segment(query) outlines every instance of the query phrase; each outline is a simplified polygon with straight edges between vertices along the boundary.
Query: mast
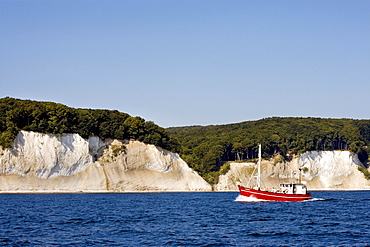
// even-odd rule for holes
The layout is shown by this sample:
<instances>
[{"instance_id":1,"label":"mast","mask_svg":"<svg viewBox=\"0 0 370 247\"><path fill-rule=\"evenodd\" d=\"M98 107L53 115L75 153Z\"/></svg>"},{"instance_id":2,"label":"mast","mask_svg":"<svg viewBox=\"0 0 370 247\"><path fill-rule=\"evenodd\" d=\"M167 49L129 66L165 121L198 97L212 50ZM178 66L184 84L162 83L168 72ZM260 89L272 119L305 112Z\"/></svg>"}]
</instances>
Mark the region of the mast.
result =
<instances>
[{"instance_id":1,"label":"mast","mask_svg":"<svg viewBox=\"0 0 370 247\"><path fill-rule=\"evenodd\" d=\"M257 183L257 187L260 188L261 186L261 144L259 144L259 148L258 157L259 155L258 164L258 168Z\"/></svg>"}]
</instances>

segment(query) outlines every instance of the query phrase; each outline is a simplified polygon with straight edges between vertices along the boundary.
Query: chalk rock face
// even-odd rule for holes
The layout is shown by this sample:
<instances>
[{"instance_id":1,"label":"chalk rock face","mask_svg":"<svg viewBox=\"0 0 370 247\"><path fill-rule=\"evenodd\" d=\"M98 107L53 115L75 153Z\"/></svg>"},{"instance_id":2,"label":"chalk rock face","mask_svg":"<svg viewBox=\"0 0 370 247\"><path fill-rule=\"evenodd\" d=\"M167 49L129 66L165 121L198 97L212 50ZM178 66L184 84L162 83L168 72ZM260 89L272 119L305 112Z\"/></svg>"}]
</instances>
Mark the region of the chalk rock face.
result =
<instances>
[{"instance_id":1,"label":"chalk rock face","mask_svg":"<svg viewBox=\"0 0 370 247\"><path fill-rule=\"evenodd\" d=\"M307 183L308 190L353 190L370 189L370 181L365 179L363 173L358 170L358 166L363 166L356 155L348 151L314 151L312 152L307 152L289 162L284 162L276 163L272 160L268 161L264 160L261 165L261 178L263 187L272 188L277 188L280 182L298 182L299 178L299 168L302 168L301 179ZM252 186L255 181L254 177L257 173L256 169L256 164L252 163L231 163L228 173L219 177L219 182L216 186L216 190L225 191L236 191L238 182L244 185L250 184Z\"/></svg>"},{"instance_id":2,"label":"chalk rock face","mask_svg":"<svg viewBox=\"0 0 370 247\"><path fill-rule=\"evenodd\" d=\"M358 166L364 167L363 165L359 160L357 155L347 151L323 151L319 152L308 152L302 155L297 159L293 160L291 165L294 167L298 167L303 168L302 176L305 181L307 181L308 188L317 189L370 189L370 181L365 179L364 174L358 170Z\"/></svg>"},{"instance_id":3,"label":"chalk rock face","mask_svg":"<svg viewBox=\"0 0 370 247\"><path fill-rule=\"evenodd\" d=\"M211 191L211 186L192 170L187 165L178 155L154 146L145 144L135 141L128 141L124 143L117 140L109 140L103 141L97 137L92 137L86 140L75 134L52 135L32 132L20 131L13 144L13 148L5 149L0 149L0 191L5 192L15 191L22 192L87 192L92 191L96 192L151 191Z\"/></svg>"},{"instance_id":4,"label":"chalk rock face","mask_svg":"<svg viewBox=\"0 0 370 247\"><path fill-rule=\"evenodd\" d=\"M18 135L14 142L14 148L3 151L1 162L2 174L6 174L9 175L14 174L22 176L30 175L36 177L46 179L58 176L67 176L75 174L85 169L92 161L92 157L89 153L89 147L88 143L78 135L69 134L61 136L40 134L40 133L21 131Z\"/></svg>"},{"instance_id":5,"label":"chalk rock face","mask_svg":"<svg viewBox=\"0 0 370 247\"><path fill-rule=\"evenodd\" d=\"M256 169L256 167L257 167L255 163L231 163L230 166L230 170L224 175L220 175L219 177L219 181L215 186L215 190L220 191L234 191L238 190L237 185L238 183L245 185L249 184L251 180L256 174L253 175L253 173Z\"/></svg>"},{"instance_id":6,"label":"chalk rock face","mask_svg":"<svg viewBox=\"0 0 370 247\"><path fill-rule=\"evenodd\" d=\"M107 177L107 188L111 191L209 191L213 188L195 172L176 154L162 149L153 145L149 145L136 141L131 141L125 145L125 144L117 140L114 140L98 162L102 164Z\"/></svg>"}]
</instances>

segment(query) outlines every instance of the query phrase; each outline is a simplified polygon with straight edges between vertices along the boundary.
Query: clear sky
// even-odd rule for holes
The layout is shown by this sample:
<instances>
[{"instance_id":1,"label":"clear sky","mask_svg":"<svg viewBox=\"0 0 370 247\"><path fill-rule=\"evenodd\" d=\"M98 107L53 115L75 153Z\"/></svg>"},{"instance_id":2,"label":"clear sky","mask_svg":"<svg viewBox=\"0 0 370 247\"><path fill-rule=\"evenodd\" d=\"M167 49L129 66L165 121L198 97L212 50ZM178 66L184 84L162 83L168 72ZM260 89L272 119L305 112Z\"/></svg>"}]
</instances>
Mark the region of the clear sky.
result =
<instances>
[{"instance_id":1,"label":"clear sky","mask_svg":"<svg viewBox=\"0 0 370 247\"><path fill-rule=\"evenodd\" d=\"M193 125L225 124L278 116L370 119L370 1L338 1L332 0L298 1L251 1L202 1L198 0L176 1L155 0L143 1L88 1L8 1L0 0L0 98L8 96L16 98L58 102L71 107L99 109L114 109L152 121L163 127Z\"/></svg>"}]
</instances>

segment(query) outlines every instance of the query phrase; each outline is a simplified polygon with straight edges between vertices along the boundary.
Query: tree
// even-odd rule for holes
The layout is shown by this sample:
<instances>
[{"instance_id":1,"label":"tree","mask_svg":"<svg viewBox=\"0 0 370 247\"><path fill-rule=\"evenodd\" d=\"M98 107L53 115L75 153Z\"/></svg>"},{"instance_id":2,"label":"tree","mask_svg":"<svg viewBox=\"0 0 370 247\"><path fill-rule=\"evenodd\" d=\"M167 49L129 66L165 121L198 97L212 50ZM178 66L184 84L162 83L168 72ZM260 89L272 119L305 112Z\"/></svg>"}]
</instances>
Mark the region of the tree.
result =
<instances>
[{"instance_id":1,"label":"tree","mask_svg":"<svg viewBox=\"0 0 370 247\"><path fill-rule=\"evenodd\" d=\"M43 133L59 134L66 133L77 133L86 138L93 136L97 136L103 139L109 138L126 139L134 139L163 147L170 150L179 150L179 145L177 141L170 138L165 129L160 127L153 122L147 122L143 119L139 117L132 117L126 113L113 110L74 109L61 104L50 102L40 102L36 101L15 99L7 97L0 100L0 137L4 138L0 142L3 147L9 147L14 139L19 130L37 131Z\"/></svg>"}]
</instances>

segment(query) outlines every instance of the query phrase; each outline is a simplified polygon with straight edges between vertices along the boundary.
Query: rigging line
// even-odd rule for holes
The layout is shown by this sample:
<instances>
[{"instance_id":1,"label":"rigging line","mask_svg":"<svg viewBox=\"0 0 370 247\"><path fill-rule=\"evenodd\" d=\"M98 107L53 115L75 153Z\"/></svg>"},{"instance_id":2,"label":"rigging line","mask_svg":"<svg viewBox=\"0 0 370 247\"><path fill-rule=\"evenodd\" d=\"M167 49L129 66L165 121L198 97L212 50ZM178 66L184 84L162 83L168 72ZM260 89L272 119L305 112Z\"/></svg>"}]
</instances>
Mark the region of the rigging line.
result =
<instances>
[{"instance_id":1,"label":"rigging line","mask_svg":"<svg viewBox=\"0 0 370 247\"><path fill-rule=\"evenodd\" d=\"M253 178L257 177L255 176L254 175L256 171L257 167L258 166L255 166L250 178L247 184L247 187L252 187L251 184L252 177Z\"/></svg>"}]
</instances>

